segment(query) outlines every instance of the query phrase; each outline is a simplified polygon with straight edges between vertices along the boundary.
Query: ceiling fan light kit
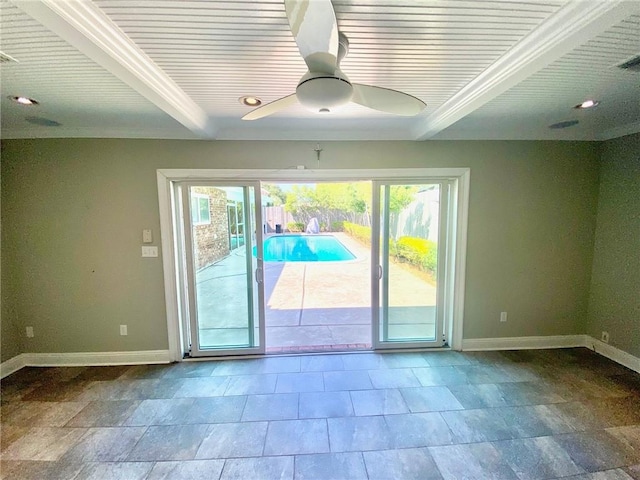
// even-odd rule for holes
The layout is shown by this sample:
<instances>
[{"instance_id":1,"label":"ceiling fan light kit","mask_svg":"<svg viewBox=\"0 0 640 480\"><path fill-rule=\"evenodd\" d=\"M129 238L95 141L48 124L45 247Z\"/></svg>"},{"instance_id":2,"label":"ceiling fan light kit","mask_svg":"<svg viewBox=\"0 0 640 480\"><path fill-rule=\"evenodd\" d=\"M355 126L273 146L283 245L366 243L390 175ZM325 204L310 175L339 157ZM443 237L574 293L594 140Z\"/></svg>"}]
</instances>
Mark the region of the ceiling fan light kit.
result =
<instances>
[{"instance_id":1,"label":"ceiling fan light kit","mask_svg":"<svg viewBox=\"0 0 640 480\"><path fill-rule=\"evenodd\" d=\"M351 83L340 67L340 62L349 51L349 42L346 36L339 32L334 10L330 0L285 0L285 8L290 27L298 48L309 70L298 82L296 93L279 99L255 109L243 117L243 120L256 120L276 113L298 103L308 110L315 113L332 113L351 102L376 110L397 115L412 116L421 112L427 106L423 101L415 97L399 91L373 86Z\"/></svg>"}]
</instances>

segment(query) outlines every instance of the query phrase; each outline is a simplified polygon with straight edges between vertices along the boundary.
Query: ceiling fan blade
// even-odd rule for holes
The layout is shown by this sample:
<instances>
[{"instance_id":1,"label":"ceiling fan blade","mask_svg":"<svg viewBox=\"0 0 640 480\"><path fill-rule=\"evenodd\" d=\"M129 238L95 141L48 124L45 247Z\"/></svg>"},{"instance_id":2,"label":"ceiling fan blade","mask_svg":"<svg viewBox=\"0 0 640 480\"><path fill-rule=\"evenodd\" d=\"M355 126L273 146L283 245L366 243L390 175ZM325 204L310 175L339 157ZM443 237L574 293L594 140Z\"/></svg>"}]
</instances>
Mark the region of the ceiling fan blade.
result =
<instances>
[{"instance_id":1,"label":"ceiling fan blade","mask_svg":"<svg viewBox=\"0 0 640 480\"><path fill-rule=\"evenodd\" d=\"M353 89L353 93L352 102L377 110L398 115L407 116L417 115L426 107L426 103L416 97L396 90L354 83L352 83Z\"/></svg>"},{"instance_id":2,"label":"ceiling fan blade","mask_svg":"<svg viewBox=\"0 0 640 480\"><path fill-rule=\"evenodd\" d=\"M330 0L285 0L285 8L290 27L300 52L311 72L319 72L333 74L337 65L338 45L338 28L334 10Z\"/></svg>"},{"instance_id":3,"label":"ceiling fan blade","mask_svg":"<svg viewBox=\"0 0 640 480\"><path fill-rule=\"evenodd\" d=\"M297 98L295 93L290 95L283 97L265 105L256 108L241 118L243 120L256 120L273 114L285 109L294 104L297 103Z\"/></svg>"}]
</instances>

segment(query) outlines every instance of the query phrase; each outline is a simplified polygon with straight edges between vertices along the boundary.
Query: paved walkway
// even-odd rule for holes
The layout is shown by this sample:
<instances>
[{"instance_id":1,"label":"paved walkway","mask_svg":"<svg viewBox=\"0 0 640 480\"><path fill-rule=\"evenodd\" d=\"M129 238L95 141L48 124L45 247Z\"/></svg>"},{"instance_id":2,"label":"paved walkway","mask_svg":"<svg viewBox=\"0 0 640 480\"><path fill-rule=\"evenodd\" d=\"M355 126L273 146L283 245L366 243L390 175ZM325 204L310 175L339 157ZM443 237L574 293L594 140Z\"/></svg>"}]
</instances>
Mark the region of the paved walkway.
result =
<instances>
[{"instance_id":1,"label":"paved walkway","mask_svg":"<svg viewBox=\"0 0 640 480\"><path fill-rule=\"evenodd\" d=\"M265 262L266 346L269 352L363 349L370 348L372 331L371 320L370 253L367 247L340 232L335 236L356 256L356 260L343 262ZM238 344L249 340L246 325L247 312L246 297L237 294L247 289L244 271L246 260L239 250L230 256L197 274L201 343L206 344ZM390 265L389 326L389 338L402 338L414 336L435 337L435 287L409 271L396 265Z\"/></svg>"}]
</instances>

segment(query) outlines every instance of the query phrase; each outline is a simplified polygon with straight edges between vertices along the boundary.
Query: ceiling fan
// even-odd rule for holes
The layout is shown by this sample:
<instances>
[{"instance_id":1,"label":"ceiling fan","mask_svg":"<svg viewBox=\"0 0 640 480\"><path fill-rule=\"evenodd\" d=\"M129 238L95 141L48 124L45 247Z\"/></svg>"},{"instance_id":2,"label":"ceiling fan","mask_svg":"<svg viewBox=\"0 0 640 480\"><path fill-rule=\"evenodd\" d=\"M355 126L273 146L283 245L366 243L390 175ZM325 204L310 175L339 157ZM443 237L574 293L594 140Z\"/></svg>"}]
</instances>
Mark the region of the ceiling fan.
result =
<instances>
[{"instance_id":1,"label":"ceiling fan","mask_svg":"<svg viewBox=\"0 0 640 480\"><path fill-rule=\"evenodd\" d=\"M318 113L330 113L351 102L376 110L404 116L412 116L421 112L427 105L421 100L408 94L395 90L351 82L340 68L340 62L348 52L349 44L347 37L338 30L335 12L330 0L285 0L286 14L300 53L307 65L308 71L299 81L296 92L255 109L243 117L243 120L254 120L271 115L298 103L309 110Z\"/></svg>"}]
</instances>

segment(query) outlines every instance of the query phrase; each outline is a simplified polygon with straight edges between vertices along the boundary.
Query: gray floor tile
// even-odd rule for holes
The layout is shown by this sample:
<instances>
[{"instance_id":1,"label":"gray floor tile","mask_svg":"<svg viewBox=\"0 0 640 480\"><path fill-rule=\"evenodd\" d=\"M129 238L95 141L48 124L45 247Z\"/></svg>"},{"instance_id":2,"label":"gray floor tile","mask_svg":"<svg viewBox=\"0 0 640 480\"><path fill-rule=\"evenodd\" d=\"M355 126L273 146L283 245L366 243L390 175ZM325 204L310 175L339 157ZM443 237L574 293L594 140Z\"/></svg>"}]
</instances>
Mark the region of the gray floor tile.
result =
<instances>
[{"instance_id":1,"label":"gray floor tile","mask_svg":"<svg viewBox=\"0 0 640 480\"><path fill-rule=\"evenodd\" d=\"M427 449L423 448L418 448L414 449L410 449L364 452L363 454L370 480L387 480L392 479L415 480L422 480L441 479L442 477L431 455Z\"/></svg>"},{"instance_id":2,"label":"gray floor tile","mask_svg":"<svg viewBox=\"0 0 640 480\"><path fill-rule=\"evenodd\" d=\"M626 473L631 476L634 480L640 480L640 464L638 464L629 467L625 469Z\"/></svg>"},{"instance_id":3,"label":"gray floor tile","mask_svg":"<svg viewBox=\"0 0 640 480\"><path fill-rule=\"evenodd\" d=\"M468 383L466 375L455 367L453 366L444 366L440 367L414 368L413 372L422 386L440 386L464 384Z\"/></svg>"},{"instance_id":4,"label":"gray floor tile","mask_svg":"<svg viewBox=\"0 0 640 480\"><path fill-rule=\"evenodd\" d=\"M400 391L411 412L443 411L452 410L462 410L463 407L449 390L447 387L417 387L413 388L401 388Z\"/></svg>"},{"instance_id":5,"label":"gray floor tile","mask_svg":"<svg viewBox=\"0 0 640 480\"><path fill-rule=\"evenodd\" d=\"M351 391L350 393L353 404L353 408L356 416L364 416L408 413L409 409L398 389L380 389L378 390L373 390Z\"/></svg>"},{"instance_id":6,"label":"gray floor tile","mask_svg":"<svg viewBox=\"0 0 640 480\"><path fill-rule=\"evenodd\" d=\"M332 453L308 455L300 455L296 456L295 465L295 480L367 480L367 474L362 455L359 451L358 453Z\"/></svg>"},{"instance_id":7,"label":"gray floor tile","mask_svg":"<svg viewBox=\"0 0 640 480\"><path fill-rule=\"evenodd\" d=\"M324 453L329 452L329 445L326 420L322 419L306 419L304 420L275 421L269 423L269 427L265 444L264 455L287 455L311 453Z\"/></svg>"},{"instance_id":8,"label":"gray floor tile","mask_svg":"<svg viewBox=\"0 0 640 480\"><path fill-rule=\"evenodd\" d=\"M209 397L222 396L229 385L229 378L225 377L201 377L197 378L187 378L183 380L181 387L174 395L174 398L201 397Z\"/></svg>"},{"instance_id":9,"label":"gray floor tile","mask_svg":"<svg viewBox=\"0 0 640 480\"><path fill-rule=\"evenodd\" d=\"M227 396L234 395L265 394L274 393L277 379L277 374L268 374L266 375L242 375L230 377L230 380L225 395Z\"/></svg>"},{"instance_id":10,"label":"gray floor tile","mask_svg":"<svg viewBox=\"0 0 640 480\"><path fill-rule=\"evenodd\" d=\"M634 425L630 426L627 426L610 428L605 431L635 451L640 452L640 425Z\"/></svg>"},{"instance_id":11,"label":"gray floor tile","mask_svg":"<svg viewBox=\"0 0 640 480\"><path fill-rule=\"evenodd\" d=\"M455 443L462 443L483 442L500 440L513 439L516 435L512 426L507 424L504 419L496 414L495 409L478 409L476 410L455 411L441 412L442 417L446 422L454 435Z\"/></svg>"},{"instance_id":12,"label":"gray floor tile","mask_svg":"<svg viewBox=\"0 0 640 480\"><path fill-rule=\"evenodd\" d=\"M455 439L449 427L438 412L430 412L428 413L422 413L395 415L386 415L385 419L395 448L421 447L428 446L448 445L454 443Z\"/></svg>"},{"instance_id":13,"label":"gray floor tile","mask_svg":"<svg viewBox=\"0 0 640 480\"><path fill-rule=\"evenodd\" d=\"M581 402L569 402L565 403L560 403L545 405L544 407L565 424L573 429L569 431L579 431L600 430L611 426L611 424L604 418L596 413L592 407L587 403Z\"/></svg>"},{"instance_id":14,"label":"gray floor tile","mask_svg":"<svg viewBox=\"0 0 640 480\"><path fill-rule=\"evenodd\" d=\"M324 387L323 374L320 372L306 372L304 373L283 373L277 375L276 392L277 393L312 392L323 391Z\"/></svg>"},{"instance_id":15,"label":"gray floor tile","mask_svg":"<svg viewBox=\"0 0 640 480\"><path fill-rule=\"evenodd\" d=\"M369 375L366 371L336 371L332 372L323 372L325 389L327 391L360 390L365 390L373 388Z\"/></svg>"},{"instance_id":16,"label":"gray floor tile","mask_svg":"<svg viewBox=\"0 0 640 480\"><path fill-rule=\"evenodd\" d=\"M457 365L459 366L452 367L458 372L465 376L468 383L473 384L502 383L516 381L536 380L536 377L532 376L526 378L518 379L513 375L510 375L507 370L497 365Z\"/></svg>"},{"instance_id":17,"label":"gray floor tile","mask_svg":"<svg viewBox=\"0 0 640 480\"><path fill-rule=\"evenodd\" d=\"M500 390L508 405L530 405L547 404L564 402L566 400L556 393L546 384L542 382L511 382L497 384L498 389Z\"/></svg>"},{"instance_id":18,"label":"gray floor tile","mask_svg":"<svg viewBox=\"0 0 640 480\"><path fill-rule=\"evenodd\" d=\"M440 352L430 352L424 353L424 357L427 362L429 366L443 366L462 365L466 365L471 364L471 361L467 358L465 354L458 352L448 351L442 351Z\"/></svg>"},{"instance_id":19,"label":"gray floor tile","mask_svg":"<svg viewBox=\"0 0 640 480\"><path fill-rule=\"evenodd\" d=\"M351 354L346 354L341 356L343 361L345 370L360 370L381 369L388 368L384 360L384 356L380 354L368 353L353 353Z\"/></svg>"},{"instance_id":20,"label":"gray floor tile","mask_svg":"<svg viewBox=\"0 0 640 480\"><path fill-rule=\"evenodd\" d=\"M100 462L125 461L130 452L146 431L146 427L110 427L106 428L91 428L86 433L75 445L66 452L60 460L63 462Z\"/></svg>"},{"instance_id":21,"label":"gray floor tile","mask_svg":"<svg viewBox=\"0 0 640 480\"><path fill-rule=\"evenodd\" d=\"M122 424L126 426L172 425L184 423L187 418L195 399L191 398L186 398L182 399L161 399L143 400L140 404L127 420Z\"/></svg>"},{"instance_id":22,"label":"gray floor tile","mask_svg":"<svg viewBox=\"0 0 640 480\"><path fill-rule=\"evenodd\" d=\"M337 417L354 416L354 410L349 392L341 391L335 392L314 392L300 393L299 402L299 418L324 418Z\"/></svg>"},{"instance_id":23,"label":"gray floor tile","mask_svg":"<svg viewBox=\"0 0 640 480\"><path fill-rule=\"evenodd\" d=\"M141 480L145 479L153 466L153 462L120 462L118 463L110 462L104 463L90 463L86 465L74 479L75 480Z\"/></svg>"},{"instance_id":24,"label":"gray floor tile","mask_svg":"<svg viewBox=\"0 0 640 480\"><path fill-rule=\"evenodd\" d=\"M289 393L287 394L253 395L249 395L242 416L242 421L278 420L293 419L298 419L298 393Z\"/></svg>"},{"instance_id":25,"label":"gray floor tile","mask_svg":"<svg viewBox=\"0 0 640 480\"><path fill-rule=\"evenodd\" d=\"M537 437L551 435L555 433L565 433L562 424L556 426L553 422L554 416L546 417L544 413L537 408L542 406L522 406L520 407L507 407L494 409L496 415L504 419L505 423L510 426L513 433L514 438Z\"/></svg>"},{"instance_id":26,"label":"gray floor tile","mask_svg":"<svg viewBox=\"0 0 640 480\"><path fill-rule=\"evenodd\" d=\"M114 401L92 401L65 425L69 427L99 427L118 426L123 425L128 418L133 414L140 404L140 401L135 400L118 400Z\"/></svg>"},{"instance_id":27,"label":"gray floor tile","mask_svg":"<svg viewBox=\"0 0 640 480\"><path fill-rule=\"evenodd\" d=\"M181 362L172 365L166 370L162 376L162 378L180 378L203 377L209 377L218 367L218 362L214 361L187 361Z\"/></svg>"},{"instance_id":28,"label":"gray floor tile","mask_svg":"<svg viewBox=\"0 0 640 480\"><path fill-rule=\"evenodd\" d=\"M565 450L550 436L494 442L493 445L521 480L529 480L562 477L586 473L583 469L576 465Z\"/></svg>"},{"instance_id":29,"label":"gray floor tile","mask_svg":"<svg viewBox=\"0 0 640 480\"><path fill-rule=\"evenodd\" d=\"M290 456L280 456L277 457L243 458L226 460L223 472L220 480L288 480L294 478L294 458Z\"/></svg>"},{"instance_id":30,"label":"gray floor tile","mask_svg":"<svg viewBox=\"0 0 640 480\"><path fill-rule=\"evenodd\" d=\"M374 416L370 417L356 417L328 418L328 423L331 452L361 451L370 450L380 450L393 448L393 441L392 436L386 423L382 416Z\"/></svg>"},{"instance_id":31,"label":"gray floor tile","mask_svg":"<svg viewBox=\"0 0 640 480\"><path fill-rule=\"evenodd\" d=\"M317 371L315 372L336 371L340 371L344 370L344 363L341 355L313 355L311 356L305 356L301 357L301 371L306 372Z\"/></svg>"},{"instance_id":32,"label":"gray floor tile","mask_svg":"<svg viewBox=\"0 0 640 480\"><path fill-rule=\"evenodd\" d=\"M261 456L263 452L268 422L248 422L246 423L236 423L211 425L196 454L196 459L229 458Z\"/></svg>"},{"instance_id":33,"label":"gray floor tile","mask_svg":"<svg viewBox=\"0 0 640 480\"><path fill-rule=\"evenodd\" d=\"M428 448L443 478L447 480L470 479L482 479L489 478L499 480L518 480L517 476L495 448L489 443L476 443L474 444L445 446Z\"/></svg>"},{"instance_id":34,"label":"gray floor tile","mask_svg":"<svg viewBox=\"0 0 640 480\"><path fill-rule=\"evenodd\" d=\"M191 460L187 461L170 461L156 462L146 480L177 480L181 479L190 480L203 480L218 479L222 471L224 464L224 460Z\"/></svg>"},{"instance_id":35,"label":"gray floor tile","mask_svg":"<svg viewBox=\"0 0 640 480\"><path fill-rule=\"evenodd\" d=\"M502 407L510 404L504 397L503 393L496 384L459 384L457 385L449 385L448 388L462 406L467 409L494 407Z\"/></svg>"},{"instance_id":36,"label":"gray floor tile","mask_svg":"<svg viewBox=\"0 0 640 480\"><path fill-rule=\"evenodd\" d=\"M188 411L186 416L183 423L192 424L221 423L240 421L246 402L247 396L232 396L228 397L196 398Z\"/></svg>"},{"instance_id":37,"label":"gray floor tile","mask_svg":"<svg viewBox=\"0 0 640 480\"><path fill-rule=\"evenodd\" d=\"M184 379L138 379L136 380L117 380L120 387L120 392L119 394L121 399L129 399L140 400L156 398L172 398L182 387L184 383Z\"/></svg>"},{"instance_id":38,"label":"gray floor tile","mask_svg":"<svg viewBox=\"0 0 640 480\"><path fill-rule=\"evenodd\" d=\"M19 402L4 403L2 407L2 424L31 427L62 427L87 406L89 402L65 402L23 401Z\"/></svg>"},{"instance_id":39,"label":"gray floor tile","mask_svg":"<svg viewBox=\"0 0 640 480\"><path fill-rule=\"evenodd\" d=\"M273 373L293 373L301 371L301 361L299 356L285 356L283 357L276 357L264 358L261 366L259 372L264 374Z\"/></svg>"},{"instance_id":40,"label":"gray floor tile","mask_svg":"<svg viewBox=\"0 0 640 480\"><path fill-rule=\"evenodd\" d=\"M56 461L78 442L84 435L88 429L82 428L67 428L46 427L42 428L32 428L26 434L2 451L2 460L25 460Z\"/></svg>"},{"instance_id":41,"label":"gray floor tile","mask_svg":"<svg viewBox=\"0 0 640 480\"><path fill-rule=\"evenodd\" d=\"M388 368L400 368L427 367L428 365L423 353L384 353L384 361Z\"/></svg>"},{"instance_id":42,"label":"gray floor tile","mask_svg":"<svg viewBox=\"0 0 640 480\"><path fill-rule=\"evenodd\" d=\"M75 478L85 465L81 463L68 463L49 461L26 461L2 460L0 463L0 470L1 478L8 480L29 480L33 479L42 480L67 480Z\"/></svg>"},{"instance_id":43,"label":"gray floor tile","mask_svg":"<svg viewBox=\"0 0 640 480\"><path fill-rule=\"evenodd\" d=\"M612 470L598 471L600 472L589 473L573 476L568 477L564 477L563 480L634 480L636 477L631 476L629 473L622 469L610 469Z\"/></svg>"},{"instance_id":44,"label":"gray floor tile","mask_svg":"<svg viewBox=\"0 0 640 480\"><path fill-rule=\"evenodd\" d=\"M79 368L26 368L0 381L3 396L0 404L1 468L3 479L145 478L153 466L152 478L266 478L332 478L363 478L364 467L375 466L369 477L409 478L419 470L424 478L438 470L418 467L423 460L417 452L428 450L446 478L557 478L588 480L640 480L640 376L588 350L574 349L474 353L446 352L298 356L226 361L189 362L155 367ZM373 389L415 381L421 386ZM121 462L135 453L143 462ZM252 421L287 417L292 420Z\"/></svg>"},{"instance_id":45,"label":"gray floor tile","mask_svg":"<svg viewBox=\"0 0 640 480\"><path fill-rule=\"evenodd\" d=\"M640 451L636 451L629 445L619 440L612 435L604 431L591 432L559 435L553 437L568 453L576 464L588 472L592 472L609 469L613 469L635 464L640 462Z\"/></svg>"},{"instance_id":46,"label":"gray floor tile","mask_svg":"<svg viewBox=\"0 0 640 480\"><path fill-rule=\"evenodd\" d=\"M208 425L168 425L164 426L150 426L142 437L130 453L127 459L129 461L152 461L175 460L188 460L193 459L200 445L207 433L208 429Z\"/></svg>"},{"instance_id":47,"label":"gray floor tile","mask_svg":"<svg viewBox=\"0 0 640 480\"><path fill-rule=\"evenodd\" d=\"M368 372L374 388L379 389L383 389L405 387L420 387L421 385L410 368L393 368L395 369L381 370L369 370Z\"/></svg>"}]
</instances>

